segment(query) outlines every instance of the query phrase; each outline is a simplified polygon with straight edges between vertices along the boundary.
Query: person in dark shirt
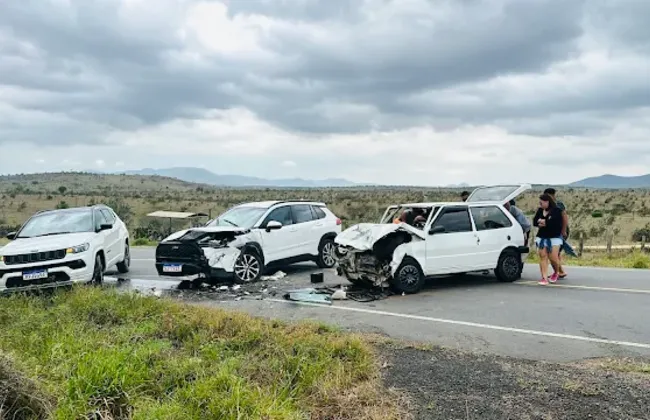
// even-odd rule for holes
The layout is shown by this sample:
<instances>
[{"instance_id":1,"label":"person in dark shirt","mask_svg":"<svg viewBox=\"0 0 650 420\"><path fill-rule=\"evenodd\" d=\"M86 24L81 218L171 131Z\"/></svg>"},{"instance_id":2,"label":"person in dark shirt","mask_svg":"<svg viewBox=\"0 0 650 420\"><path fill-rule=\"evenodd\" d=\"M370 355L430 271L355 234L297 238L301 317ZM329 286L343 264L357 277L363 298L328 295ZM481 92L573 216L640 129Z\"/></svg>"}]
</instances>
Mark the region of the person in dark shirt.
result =
<instances>
[{"instance_id":1,"label":"person in dark shirt","mask_svg":"<svg viewBox=\"0 0 650 420\"><path fill-rule=\"evenodd\" d=\"M465 202L466 202L470 194L468 191L463 191L460 196L462 201Z\"/></svg>"},{"instance_id":2,"label":"person in dark shirt","mask_svg":"<svg viewBox=\"0 0 650 420\"><path fill-rule=\"evenodd\" d=\"M543 193L550 196L556 202L556 206L562 211L563 223L562 238L563 236L563 244L560 248L559 253L559 278L562 279L567 276L562 264L562 251L564 251L567 246L566 242L567 242L570 232L568 224L568 216L565 204L561 201L557 200L556 195L556 190L553 188L547 188Z\"/></svg>"},{"instance_id":3,"label":"person in dark shirt","mask_svg":"<svg viewBox=\"0 0 650 420\"><path fill-rule=\"evenodd\" d=\"M542 277L539 284L546 285L550 282L555 284L559 275L559 250L563 243L563 223L562 210L560 210L551 196L543 193L540 197L539 207L533 219L533 225L538 228L535 242L537 247L540 259L540 270ZM549 260L555 272L549 278L548 273L548 268Z\"/></svg>"}]
</instances>

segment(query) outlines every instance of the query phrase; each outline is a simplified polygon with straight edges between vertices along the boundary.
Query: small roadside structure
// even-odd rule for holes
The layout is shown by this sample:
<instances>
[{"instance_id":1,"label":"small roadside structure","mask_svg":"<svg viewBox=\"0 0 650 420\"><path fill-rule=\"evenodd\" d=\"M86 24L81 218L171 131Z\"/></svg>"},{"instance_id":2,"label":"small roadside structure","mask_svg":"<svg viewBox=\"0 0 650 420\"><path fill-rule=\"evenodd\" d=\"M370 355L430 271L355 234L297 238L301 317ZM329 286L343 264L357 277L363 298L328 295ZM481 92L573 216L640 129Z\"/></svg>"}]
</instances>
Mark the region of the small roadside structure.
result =
<instances>
[{"instance_id":1,"label":"small roadside structure","mask_svg":"<svg viewBox=\"0 0 650 420\"><path fill-rule=\"evenodd\" d=\"M196 226L202 223L197 221L204 217L209 217L209 215L205 213L184 212L170 211L157 211L147 214L147 217L164 218L169 220L169 234L173 233L173 220L186 220L190 221L192 226Z\"/></svg>"}]
</instances>

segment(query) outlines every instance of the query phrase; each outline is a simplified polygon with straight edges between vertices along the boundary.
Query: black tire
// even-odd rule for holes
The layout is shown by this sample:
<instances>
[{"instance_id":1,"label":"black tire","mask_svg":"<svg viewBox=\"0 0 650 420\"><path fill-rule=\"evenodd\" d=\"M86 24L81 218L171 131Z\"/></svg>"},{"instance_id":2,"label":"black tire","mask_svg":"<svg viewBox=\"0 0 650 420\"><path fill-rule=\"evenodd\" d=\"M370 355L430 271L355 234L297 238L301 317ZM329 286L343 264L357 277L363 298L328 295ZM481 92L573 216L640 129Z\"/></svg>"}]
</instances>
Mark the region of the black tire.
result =
<instances>
[{"instance_id":1,"label":"black tire","mask_svg":"<svg viewBox=\"0 0 650 420\"><path fill-rule=\"evenodd\" d=\"M262 275L265 268L261 258L258 253L252 250L247 250L242 252L240 256L236 260L233 271L233 278L235 283L242 284L250 283L258 281Z\"/></svg>"},{"instance_id":2,"label":"black tire","mask_svg":"<svg viewBox=\"0 0 650 420\"><path fill-rule=\"evenodd\" d=\"M499 258L495 272L497 279L502 282L513 282L521 278L523 268L523 264L520 253L512 249L507 249L502 252Z\"/></svg>"},{"instance_id":3,"label":"black tire","mask_svg":"<svg viewBox=\"0 0 650 420\"><path fill-rule=\"evenodd\" d=\"M93 270L93 276L90 283L93 285L99 286L103 284L104 278L104 268L101 256L97 253Z\"/></svg>"},{"instance_id":4,"label":"black tire","mask_svg":"<svg viewBox=\"0 0 650 420\"><path fill-rule=\"evenodd\" d=\"M393 289L399 293L412 294L419 292L424 286L425 282L425 278L421 268L417 261L410 257L405 257L396 272L391 282Z\"/></svg>"},{"instance_id":5,"label":"black tire","mask_svg":"<svg viewBox=\"0 0 650 420\"><path fill-rule=\"evenodd\" d=\"M326 239L321 240L318 251L318 256L316 262L319 268L324 269L333 268L336 263L336 246L333 239L329 238L324 238Z\"/></svg>"},{"instance_id":6,"label":"black tire","mask_svg":"<svg viewBox=\"0 0 650 420\"><path fill-rule=\"evenodd\" d=\"M124 274L128 273L130 269L131 256L130 255L130 248L128 242L125 245L125 256L123 261L117 264L117 269L119 273Z\"/></svg>"}]
</instances>

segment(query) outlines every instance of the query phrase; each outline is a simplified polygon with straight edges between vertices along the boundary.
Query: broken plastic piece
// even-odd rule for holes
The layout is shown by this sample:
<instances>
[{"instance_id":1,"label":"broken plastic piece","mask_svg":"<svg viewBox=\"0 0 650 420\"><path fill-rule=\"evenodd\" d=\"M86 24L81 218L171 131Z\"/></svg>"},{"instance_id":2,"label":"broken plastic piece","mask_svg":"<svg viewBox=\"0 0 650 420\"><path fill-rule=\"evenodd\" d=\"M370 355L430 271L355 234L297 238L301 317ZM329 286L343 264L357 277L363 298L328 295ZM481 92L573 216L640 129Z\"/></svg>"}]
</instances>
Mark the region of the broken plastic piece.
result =
<instances>
[{"instance_id":1,"label":"broken plastic piece","mask_svg":"<svg viewBox=\"0 0 650 420\"><path fill-rule=\"evenodd\" d=\"M318 293L317 289L310 288L306 288L308 289L303 289L291 291L284 295L284 298L288 300L306 302L316 303L333 304L330 296L326 294Z\"/></svg>"},{"instance_id":2,"label":"broken plastic piece","mask_svg":"<svg viewBox=\"0 0 650 420\"><path fill-rule=\"evenodd\" d=\"M347 296L346 291L342 289L338 289L331 295L332 300L347 300Z\"/></svg>"},{"instance_id":3,"label":"broken plastic piece","mask_svg":"<svg viewBox=\"0 0 650 420\"><path fill-rule=\"evenodd\" d=\"M287 276L287 274L282 271L279 271L277 272L271 276L262 276L261 279L263 281L276 281L281 279Z\"/></svg>"}]
</instances>

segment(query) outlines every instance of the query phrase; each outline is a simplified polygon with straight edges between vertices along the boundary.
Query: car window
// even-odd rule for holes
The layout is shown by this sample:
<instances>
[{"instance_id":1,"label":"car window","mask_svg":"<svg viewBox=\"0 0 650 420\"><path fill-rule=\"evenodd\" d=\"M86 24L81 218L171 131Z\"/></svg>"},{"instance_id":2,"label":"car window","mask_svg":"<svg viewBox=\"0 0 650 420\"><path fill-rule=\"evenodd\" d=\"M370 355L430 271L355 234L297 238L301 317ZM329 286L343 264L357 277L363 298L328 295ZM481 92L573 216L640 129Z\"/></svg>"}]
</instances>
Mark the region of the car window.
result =
<instances>
[{"instance_id":1,"label":"car window","mask_svg":"<svg viewBox=\"0 0 650 420\"><path fill-rule=\"evenodd\" d=\"M486 206L484 207L473 207L470 211L476 227L478 231L488 230L505 228L513 226L510 220L501 209L495 206Z\"/></svg>"},{"instance_id":2,"label":"car window","mask_svg":"<svg viewBox=\"0 0 650 420\"><path fill-rule=\"evenodd\" d=\"M310 222L314 220L311 209L311 205L292 205L292 211L293 215L294 223L298 224L303 223Z\"/></svg>"},{"instance_id":3,"label":"car window","mask_svg":"<svg viewBox=\"0 0 650 420\"><path fill-rule=\"evenodd\" d=\"M276 221L281 222L283 226L292 225L293 221L290 206L284 206L275 209L268 215L263 223L264 226L270 221Z\"/></svg>"},{"instance_id":4,"label":"car window","mask_svg":"<svg viewBox=\"0 0 650 420\"><path fill-rule=\"evenodd\" d=\"M98 230L100 229L102 224L107 224L108 222L104 216L103 213L98 210L94 210L95 225L95 229Z\"/></svg>"},{"instance_id":5,"label":"car window","mask_svg":"<svg viewBox=\"0 0 650 420\"><path fill-rule=\"evenodd\" d=\"M313 213L314 219L321 219L326 218L326 214L323 209L317 206L311 206Z\"/></svg>"},{"instance_id":6,"label":"car window","mask_svg":"<svg viewBox=\"0 0 650 420\"><path fill-rule=\"evenodd\" d=\"M443 210L444 213L439 217L434 224L434 226L444 226L446 234L447 233L472 232L472 227L468 209L466 208L449 208Z\"/></svg>"},{"instance_id":7,"label":"car window","mask_svg":"<svg viewBox=\"0 0 650 420\"><path fill-rule=\"evenodd\" d=\"M101 212L104 216L106 220L109 224L114 224L116 220L113 214L110 210L106 209L100 209Z\"/></svg>"}]
</instances>

